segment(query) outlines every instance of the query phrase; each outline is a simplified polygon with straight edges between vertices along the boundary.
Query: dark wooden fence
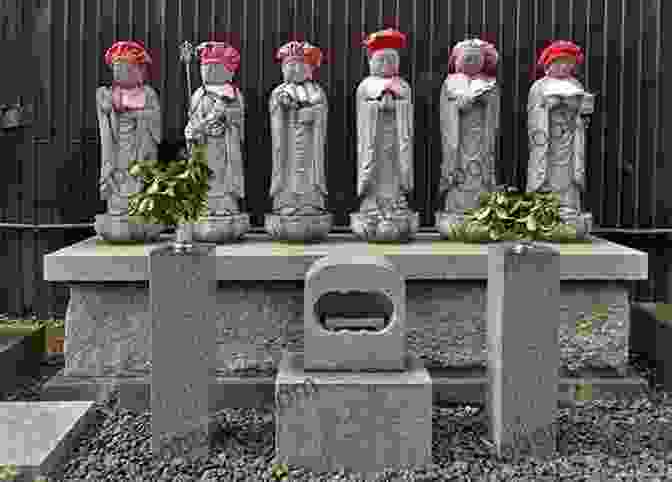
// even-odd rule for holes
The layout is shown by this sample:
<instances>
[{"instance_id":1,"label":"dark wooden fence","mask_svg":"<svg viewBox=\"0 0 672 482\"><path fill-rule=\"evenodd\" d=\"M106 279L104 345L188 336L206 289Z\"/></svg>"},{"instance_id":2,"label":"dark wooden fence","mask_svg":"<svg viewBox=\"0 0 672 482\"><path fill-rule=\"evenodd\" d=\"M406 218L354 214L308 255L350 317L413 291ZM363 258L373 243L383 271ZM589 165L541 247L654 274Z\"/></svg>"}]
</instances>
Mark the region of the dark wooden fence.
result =
<instances>
[{"instance_id":1,"label":"dark wooden fence","mask_svg":"<svg viewBox=\"0 0 672 482\"><path fill-rule=\"evenodd\" d=\"M662 154L671 143L662 128L672 120L663 105L672 76L663 69L665 36L661 23L672 6L661 0L151 0L1 0L3 73L0 77L1 97L34 105L34 123L2 136L3 174L0 184L1 259L0 310L14 313L63 314L66 288L42 281L42 255L93 234L92 228L76 225L89 222L105 207L98 199L99 152L94 93L96 86L109 83L112 76L102 60L104 51L114 40L133 39L144 42L154 60L152 83L159 93L163 108L163 134L168 143L180 140L186 120L185 73L177 58L181 41L228 40L241 50L242 61L237 80L246 98L248 139L245 147L246 205L255 227L262 227L263 215L272 206L267 196L271 166L267 104L269 92L281 79L280 67L273 61L275 49L290 39L306 39L322 48L327 59L318 76L330 99L330 112L327 153L328 207L336 216L336 225L347 226L347 214L356 209L355 184L356 179L354 90L368 70L361 42L363 35L392 25L408 34L409 46L401 55L401 73L413 85L415 98L415 191L410 202L422 215L422 225L429 228L439 204L436 194L439 179L440 151L437 104L451 45L469 36L479 36L495 43L501 55L499 78L504 91L498 173L500 182L524 187L527 153L525 103L537 55L550 39L569 38L585 48L587 61L580 74L587 88L598 95L589 141L586 204L602 228L671 228L669 180L672 173ZM644 282L635 285L635 297L659 300L664 289ZM661 265L651 260L652 279L662 279L664 275L652 273ZM194 85L198 82L198 70L193 70Z\"/></svg>"}]
</instances>

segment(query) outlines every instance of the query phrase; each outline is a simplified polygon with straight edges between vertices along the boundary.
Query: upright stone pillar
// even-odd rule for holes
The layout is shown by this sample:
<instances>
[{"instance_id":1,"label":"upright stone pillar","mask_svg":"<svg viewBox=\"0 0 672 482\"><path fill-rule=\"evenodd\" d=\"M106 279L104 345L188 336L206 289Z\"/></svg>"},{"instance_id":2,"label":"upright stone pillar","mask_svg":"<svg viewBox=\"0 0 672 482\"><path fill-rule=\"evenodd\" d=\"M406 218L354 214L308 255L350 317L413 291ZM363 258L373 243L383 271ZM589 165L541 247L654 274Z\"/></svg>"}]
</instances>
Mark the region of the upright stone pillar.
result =
<instances>
[{"instance_id":1,"label":"upright stone pillar","mask_svg":"<svg viewBox=\"0 0 672 482\"><path fill-rule=\"evenodd\" d=\"M550 457L556 448L554 417L557 409L560 359L558 332L560 317L559 298L560 276L560 253L548 245L504 243L490 246L488 261L487 307L487 323L489 391L489 406L492 438L499 456L517 459L519 455L528 454L541 458Z\"/></svg>"},{"instance_id":2,"label":"upright stone pillar","mask_svg":"<svg viewBox=\"0 0 672 482\"><path fill-rule=\"evenodd\" d=\"M216 281L214 248L197 246L185 253L177 253L170 247L152 252L149 259L150 277L150 305L152 324L151 416L152 432L152 450L157 455L163 455L168 452L174 457L183 457L207 455L212 433L210 398L210 387L216 380L216 330L214 317L216 300Z\"/></svg>"}]
</instances>

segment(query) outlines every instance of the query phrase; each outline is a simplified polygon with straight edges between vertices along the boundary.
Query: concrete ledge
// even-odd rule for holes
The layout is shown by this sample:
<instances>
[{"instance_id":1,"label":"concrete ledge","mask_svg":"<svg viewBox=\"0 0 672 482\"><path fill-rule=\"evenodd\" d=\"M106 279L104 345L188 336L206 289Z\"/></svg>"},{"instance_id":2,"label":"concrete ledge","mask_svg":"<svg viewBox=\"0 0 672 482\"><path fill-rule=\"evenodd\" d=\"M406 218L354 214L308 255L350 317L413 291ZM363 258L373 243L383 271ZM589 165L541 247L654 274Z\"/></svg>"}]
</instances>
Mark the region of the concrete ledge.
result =
<instances>
[{"instance_id":1,"label":"concrete ledge","mask_svg":"<svg viewBox=\"0 0 672 482\"><path fill-rule=\"evenodd\" d=\"M458 243L441 240L438 233L419 233L415 242L398 245L378 245L362 242L347 234L331 234L325 242L311 245L296 245L273 241L267 235L250 234L243 243L216 246L216 262L217 280L262 281L303 280L307 271L314 262L327 255L365 255L386 256L399 270L406 280L425 279L487 280L487 261L488 245ZM168 244L173 237L163 234L161 242L132 245L110 245L94 237L44 256L44 279L48 281L95 282L118 281L148 281L148 258L151 252ZM629 280L648 279L648 257L646 253L591 236L591 243L557 245L561 255L560 268L561 280Z\"/></svg>"},{"instance_id":2,"label":"concrete ledge","mask_svg":"<svg viewBox=\"0 0 672 482\"><path fill-rule=\"evenodd\" d=\"M124 408L138 412L149 410L150 404L150 377L127 378L119 380L100 378L83 379L79 377L67 377L60 375L45 384L42 399L47 400L58 400L60 396L62 400L104 400L116 383L119 390L119 404ZM630 369L623 373L608 369L600 370L587 370L579 377L570 377L562 368L560 382L560 407L572 406L577 401L596 399L633 397L646 392L647 384L634 370ZM485 366L473 368L445 368L428 370L432 380L433 404L463 403L485 404L488 380ZM275 377L229 377L219 376L211 391L215 411L227 408L258 408L274 406Z\"/></svg>"}]
</instances>

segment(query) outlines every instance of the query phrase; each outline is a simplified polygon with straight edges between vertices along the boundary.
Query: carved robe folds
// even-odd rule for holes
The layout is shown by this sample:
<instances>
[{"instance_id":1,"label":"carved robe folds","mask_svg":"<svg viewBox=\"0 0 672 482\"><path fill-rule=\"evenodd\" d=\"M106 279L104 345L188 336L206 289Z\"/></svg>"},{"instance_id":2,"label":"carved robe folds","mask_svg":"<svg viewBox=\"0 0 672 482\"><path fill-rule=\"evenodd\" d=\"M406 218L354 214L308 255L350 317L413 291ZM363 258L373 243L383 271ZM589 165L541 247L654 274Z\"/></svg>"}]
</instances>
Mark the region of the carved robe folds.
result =
<instances>
[{"instance_id":1,"label":"carved robe folds","mask_svg":"<svg viewBox=\"0 0 672 482\"><path fill-rule=\"evenodd\" d=\"M585 126L581 115L592 113L592 95L586 92L580 82L572 78L566 79L557 79L550 77L545 77L536 81L530 89L528 101L528 127L530 143L530 157L528 166L527 191L557 192L560 197L561 216L570 218L581 213L581 194L585 188Z\"/></svg>"},{"instance_id":2,"label":"carved robe folds","mask_svg":"<svg viewBox=\"0 0 672 482\"><path fill-rule=\"evenodd\" d=\"M479 207L479 195L483 192L490 192L496 183L495 166L499 122L500 100L500 93L494 79L485 79L477 78L470 80L465 74L457 73L448 76L444 82L441 93L440 107L443 159L441 170L440 194L446 194L444 212L451 213L461 216L468 209L473 209Z\"/></svg>"},{"instance_id":3,"label":"carved robe folds","mask_svg":"<svg viewBox=\"0 0 672 482\"><path fill-rule=\"evenodd\" d=\"M324 166L324 154L328 109L326 96L322 88L316 82L306 81L302 83L284 82L275 88L271 94L269 104L272 140L272 177L269 195L273 198L273 211L282 215L323 213L327 193ZM288 96L298 108L285 108L280 101L283 96Z\"/></svg>"},{"instance_id":4,"label":"carved robe folds","mask_svg":"<svg viewBox=\"0 0 672 482\"><path fill-rule=\"evenodd\" d=\"M131 194L138 192L141 188L140 181L128 175L128 168L131 161L157 159L158 145L161 141L161 115L158 95L151 86L144 85L133 89L128 89L117 86L111 87L99 87L97 93L97 110L101 143L101 169L100 184L101 198L107 201L107 213L113 215L126 215L128 211L128 199ZM112 99L114 108L107 113L103 107L106 98Z\"/></svg>"},{"instance_id":5,"label":"carved robe folds","mask_svg":"<svg viewBox=\"0 0 672 482\"><path fill-rule=\"evenodd\" d=\"M240 91L230 84L223 85L206 85L198 88L192 96L189 122L185 128L185 138L190 139L203 138L207 147L208 166L214 171L214 178L211 182L210 191L208 195L208 207L210 215L226 215L240 212L238 200L245 197L242 152L242 144L244 140L244 100Z\"/></svg>"},{"instance_id":6,"label":"carved robe folds","mask_svg":"<svg viewBox=\"0 0 672 482\"><path fill-rule=\"evenodd\" d=\"M379 207L379 202L392 205L392 211L408 209L407 196L414 186L413 164L413 108L410 85L399 77L387 78L371 76L364 79L357 88L358 176L357 194L364 197L359 212L376 211ZM381 100L386 92L389 100Z\"/></svg>"}]
</instances>

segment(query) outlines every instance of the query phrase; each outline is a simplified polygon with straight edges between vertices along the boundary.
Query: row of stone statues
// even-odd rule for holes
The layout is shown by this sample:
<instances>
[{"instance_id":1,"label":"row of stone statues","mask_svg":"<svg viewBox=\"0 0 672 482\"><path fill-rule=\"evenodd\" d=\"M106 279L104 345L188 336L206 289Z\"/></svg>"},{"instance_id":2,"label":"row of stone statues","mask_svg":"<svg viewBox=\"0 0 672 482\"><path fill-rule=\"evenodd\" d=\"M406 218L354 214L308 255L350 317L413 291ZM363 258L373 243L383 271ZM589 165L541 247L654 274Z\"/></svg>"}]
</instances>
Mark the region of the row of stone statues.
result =
<instances>
[{"instance_id":1,"label":"row of stone statues","mask_svg":"<svg viewBox=\"0 0 672 482\"><path fill-rule=\"evenodd\" d=\"M406 241L412 239L419 226L419 216L409 208L407 199L414 186L413 157L413 109L411 85L399 76L399 50L405 47L406 37L398 30L388 29L370 35L364 42L368 55L370 73L356 89L357 133L357 193L361 200L359 211L351 214L351 228L358 237L368 240ZM266 215L266 230L276 239L312 241L323 239L332 226L332 215L325 210L326 187L324 153L329 105L323 88L313 80L313 72L321 65L321 50L306 42L291 41L277 50L277 60L281 62L284 81L270 94L269 109L272 139L272 179L269 193L273 200L273 212ZM500 90L495 79L499 55L493 45L477 38L459 42L451 51L450 70L441 90L440 107L442 154L440 190L444 208L436 214L437 229L445 235L449 225L462 222L465 210L478 207L479 194L495 189L495 168L500 116ZM574 76L575 66L584 60L580 48L568 41L556 41L543 51L538 61L545 74L531 86L528 103L528 129L530 144L527 191L558 192L561 200L561 215L565 222L589 223L590 215L581 211L581 194L585 187L585 125L593 107L593 97ZM189 145L206 144L209 164L214 173L208 198L208 213L195 237L210 241L231 241L231 224L239 225L232 238L241 238L249 225L249 215L240 212L239 201L245 197L242 146L245 139L245 104L241 91L231 82L240 64L240 53L224 42L205 42L195 49L200 60L202 85L191 95L188 122L184 132ZM157 93L145 83L150 56L140 44L130 41L117 42L106 52L105 61L113 67L114 85L97 89L97 102L102 148L101 196L108 202L107 214L97 217L97 232L112 239L110 232L126 226L129 195L141 188L127 173L129 162L135 159L156 159L161 129L161 115ZM159 232L139 225L135 236L155 236Z\"/></svg>"}]
</instances>

